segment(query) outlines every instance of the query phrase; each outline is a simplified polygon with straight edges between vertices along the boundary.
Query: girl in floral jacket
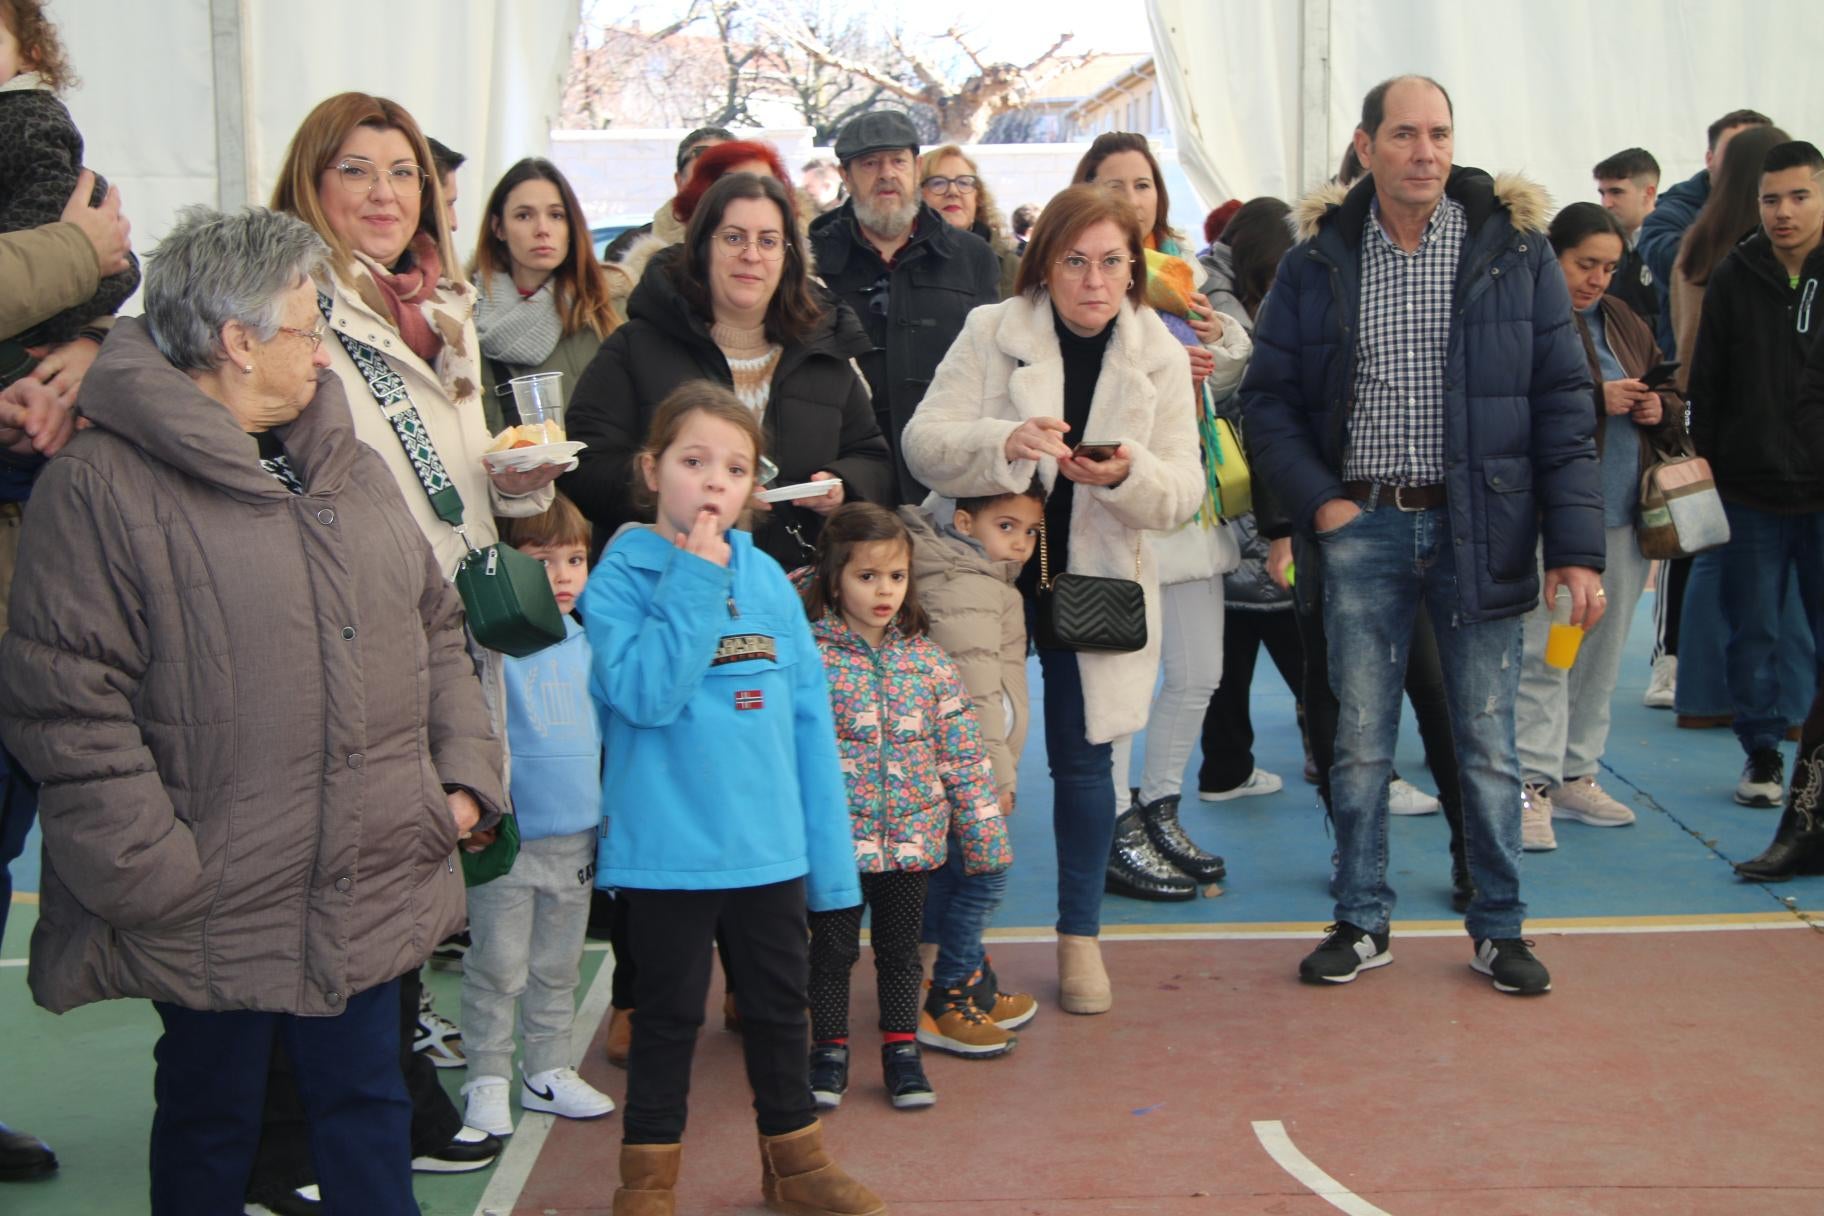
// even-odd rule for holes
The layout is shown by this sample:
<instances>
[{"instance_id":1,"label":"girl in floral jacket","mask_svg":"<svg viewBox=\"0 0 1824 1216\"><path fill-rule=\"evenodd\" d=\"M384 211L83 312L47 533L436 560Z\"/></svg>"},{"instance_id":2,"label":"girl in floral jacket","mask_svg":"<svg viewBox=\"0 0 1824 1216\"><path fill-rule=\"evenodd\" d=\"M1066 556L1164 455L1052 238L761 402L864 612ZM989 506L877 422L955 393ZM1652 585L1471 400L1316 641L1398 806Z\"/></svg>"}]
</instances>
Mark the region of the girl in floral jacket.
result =
<instances>
[{"instance_id":1,"label":"girl in floral jacket","mask_svg":"<svg viewBox=\"0 0 1824 1216\"><path fill-rule=\"evenodd\" d=\"M927 879L946 860L947 839L954 830L967 873L993 872L1011 864L1011 851L989 757L964 686L951 659L926 636L926 619L912 586L910 534L892 511L856 502L833 513L819 538L816 565L796 573L828 677L864 904L872 909L871 937L876 963L885 1086L895 1108L928 1107L936 1098L923 1072L916 1035L922 972L917 948ZM862 906L811 914L812 1090L820 1106L835 1107L848 1085L849 977L858 956Z\"/></svg>"}]
</instances>

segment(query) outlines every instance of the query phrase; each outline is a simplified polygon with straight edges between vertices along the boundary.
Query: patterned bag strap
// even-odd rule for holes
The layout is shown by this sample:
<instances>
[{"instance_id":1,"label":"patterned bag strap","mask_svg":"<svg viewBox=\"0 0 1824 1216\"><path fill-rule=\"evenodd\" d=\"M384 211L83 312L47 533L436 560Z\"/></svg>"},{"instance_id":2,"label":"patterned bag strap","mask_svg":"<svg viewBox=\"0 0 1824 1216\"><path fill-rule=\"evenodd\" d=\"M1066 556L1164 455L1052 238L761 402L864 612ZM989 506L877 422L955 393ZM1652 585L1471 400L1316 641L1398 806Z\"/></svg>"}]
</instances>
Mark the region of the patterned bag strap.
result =
<instances>
[{"instance_id":1,"label":"patterned bag strap","mask_svg":"<svg viewBox=\"0 0 1824 1216\"><path fill-rule=\"evenodd\" d=\"M464 503L431 441L428 428L410 398L405 382L386 362L382 354L342 331L332 330L360 372L381 411L393 429L430 502L434 513L468 542L464 526ZM334 302L328 294L318 292L318 304L328 326Z\"/></svg>"}]
</instances>

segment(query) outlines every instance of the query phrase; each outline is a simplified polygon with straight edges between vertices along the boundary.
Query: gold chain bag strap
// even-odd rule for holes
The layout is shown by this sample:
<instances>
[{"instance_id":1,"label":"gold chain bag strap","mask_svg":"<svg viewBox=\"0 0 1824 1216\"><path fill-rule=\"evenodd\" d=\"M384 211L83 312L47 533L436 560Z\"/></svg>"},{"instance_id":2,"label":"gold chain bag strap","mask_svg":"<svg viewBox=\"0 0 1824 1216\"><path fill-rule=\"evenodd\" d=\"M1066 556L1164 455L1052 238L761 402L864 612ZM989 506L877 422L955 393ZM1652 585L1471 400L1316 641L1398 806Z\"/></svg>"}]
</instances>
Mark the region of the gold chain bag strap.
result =
<instances>
[{"instance_id":1,"label":"gold chain bag strap","mask_svg":"<svg viewBox=\"0 0 1824 1216\"><path fill-rule=\"evenodd\" d=\"M1141 650L1148 644L1144 592L1139 579L1141 571L1140 538L1135 540L1135 578L1131 580L1060 572L1054 579L1050 570L1047 526L1041 514L1041 572L1036 601L1034 639L1037 646L1048 649L1095 653L1123 653Z\"/></svg>"}]
</instances>

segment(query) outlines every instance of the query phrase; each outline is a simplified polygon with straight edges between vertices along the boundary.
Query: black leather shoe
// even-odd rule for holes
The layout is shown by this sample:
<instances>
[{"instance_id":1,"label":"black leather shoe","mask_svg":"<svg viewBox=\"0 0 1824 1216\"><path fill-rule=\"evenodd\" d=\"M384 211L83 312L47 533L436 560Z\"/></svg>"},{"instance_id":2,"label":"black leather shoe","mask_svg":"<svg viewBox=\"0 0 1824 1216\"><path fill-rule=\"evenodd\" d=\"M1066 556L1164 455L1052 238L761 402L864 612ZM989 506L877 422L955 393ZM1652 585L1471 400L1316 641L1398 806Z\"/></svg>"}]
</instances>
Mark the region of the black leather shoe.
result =
<instances>
[{"instance_id":1,"label":"black leather shoe","mask_svg":"<svg viewBox=\"0 0 1824 1216\"><path fill-rule=\"evenodd\" d=\"M1197 886L1156 851L1148 838L1142 818L1137 808L1131 808L1119 817L1105 879L1105 891L1142 900L1166 902L1196 899Z\"/></svg>"},{"instance_id":2,"label":"black leather shoe","mask_svg":"<svg viewBox=\"0 0 1824 1216\"><path fill-rule=\"evenodd\" d=\"M501 1153L504 1144L500 1138L465 1125L448 1144L432 1153L413 1157L411 1168L414 1172L437 1173L458 1173L471 1172L487 1168Z\"/></svg>"},{"instance_id":3,"label":"black leather shoe","mask_svg":"<svg viewBox=\"0 0 1824 1216\"><path fill-rule=\"evenodd\" d=\"M1172 795L1139 807L1144 830L1157 853L1174 867L1201 885L1222 881L1227 874L1224 858L1205 851L1195 844L1184 831L1179 820L1180 796Z\"/></svg>"},{"instance_id":4,"label":"black leather shoe","mask_svg":"<svg viewBox=\"0 0 1824 1216\"><path fill-rule=\"evenodd\" d=\"M0 1181L25 1181L46 1177L58 1170L58 1162L54 1152L43 1142L31 1134L11 1129L0 1123Z\"/></svg>"},{"instance_id":5,"label":"black leather shoe","mask_svg":"<svg viewBox=\"0 0 1824 1216\"><path fill-rule=\"evenodd\" d=\"M245 1209L248 1216L321 1216L325 1211L318 1188L315 1184L307 1186L250 1199Z\"/></svg>"}]
</instances>

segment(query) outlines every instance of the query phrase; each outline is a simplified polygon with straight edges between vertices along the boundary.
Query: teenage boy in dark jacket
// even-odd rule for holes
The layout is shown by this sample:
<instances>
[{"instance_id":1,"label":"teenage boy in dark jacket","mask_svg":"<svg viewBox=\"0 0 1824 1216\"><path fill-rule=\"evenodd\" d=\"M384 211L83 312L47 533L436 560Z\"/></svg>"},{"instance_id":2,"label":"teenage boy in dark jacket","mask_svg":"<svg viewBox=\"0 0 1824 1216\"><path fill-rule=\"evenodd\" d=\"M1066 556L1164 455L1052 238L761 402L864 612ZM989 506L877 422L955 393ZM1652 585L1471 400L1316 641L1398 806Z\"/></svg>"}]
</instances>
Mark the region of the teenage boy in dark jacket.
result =
<instances>
[{"instance_id":1,"label":"teenage boy in dark jacket","mask_svg":"<svg viewBox=\"0 0 1824 1216\"><path fill-rule=\"evenodd\" d=\"M928 492L907 470L899 438L971 308L998 302L1000 267L996 255L981 238L951 226L920 201L916 165L918 133L906 115L895 111L876 111L853 118L839 133L834 149L850 197L841 207L814 220L809 230L820 277L862 320L872 347L856 361L869 383L878 424L894 454L899 504L919 504Z\"/></svg>"},{"instance_id":2,"label":"teenage boy in dark jacket","mask_svg":"<svg viewBox=\"0 0 1824 1216\"><path fill-rule=\"evenodd\" d=\"M1721 552L1724 619L1729 631L1725 660L1736 734L1748 758L1734 800L1748 806L1777 807L1784 793L1780 742L1786 729L1771 674L1788 571L1795 570L1815 639L1824 642L1824 470L1804 444L1797 418L1800 378L1814 341L1824 326L1824 248L1824 156L1809 142L1793 141L1772 147L1763 165L1760 200L1761 228L1730 253L1712 274L1704 302L1689 384L1693 438L1699 452L1709 460L1730 519L1731 541Z\"/></svg>"}]
</instances>

